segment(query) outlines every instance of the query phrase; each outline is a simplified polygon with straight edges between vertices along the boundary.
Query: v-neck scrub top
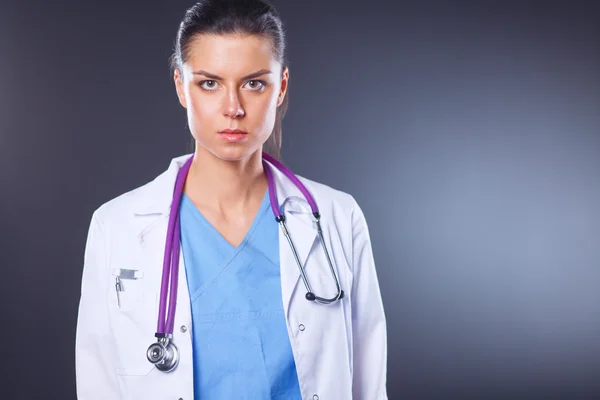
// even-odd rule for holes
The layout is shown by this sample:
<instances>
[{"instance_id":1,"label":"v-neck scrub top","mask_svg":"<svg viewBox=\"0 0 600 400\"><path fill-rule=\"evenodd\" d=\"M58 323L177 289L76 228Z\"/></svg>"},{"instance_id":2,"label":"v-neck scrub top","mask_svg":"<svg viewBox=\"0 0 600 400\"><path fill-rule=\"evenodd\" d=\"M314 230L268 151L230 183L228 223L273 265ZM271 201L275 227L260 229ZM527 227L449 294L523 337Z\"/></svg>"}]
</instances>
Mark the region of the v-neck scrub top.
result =
<instances>
[{"instance_id":1,"label":"v-neck scrub top","mask_svg":"<svg viewBox=\"0 0 600 400\"><path fill-rule=\"evenodd\" d=\"M242 242L236 247L231 245L202 214L188 197L183 193L180 210L181 241L191 305L194 383L194 398L203 400L218 399L301 399L297 373L286 325L282 302L280 271L278 225L270 209L269 197L267 190L260 208L250 228Z\"/></svg>"}]
</instances>

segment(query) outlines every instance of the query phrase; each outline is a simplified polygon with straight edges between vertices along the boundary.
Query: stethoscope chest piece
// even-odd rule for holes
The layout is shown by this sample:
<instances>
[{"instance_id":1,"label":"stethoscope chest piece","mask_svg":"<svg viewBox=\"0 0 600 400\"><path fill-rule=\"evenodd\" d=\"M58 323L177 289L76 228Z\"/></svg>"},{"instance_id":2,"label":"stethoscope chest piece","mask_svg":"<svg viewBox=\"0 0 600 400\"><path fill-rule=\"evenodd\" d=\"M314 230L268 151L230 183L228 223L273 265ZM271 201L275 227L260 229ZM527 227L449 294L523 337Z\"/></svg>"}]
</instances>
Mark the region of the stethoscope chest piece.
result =
<instances>
[{"instance_id":1,"label":"stethoscope chest piece","mask_svg":"<svg viewBox=\"0 0 600 400\"><path fill-rule=\"evenodd\" d=\"M164 372L168 372L174 370L178 364L179 360L179 351L176 345L173 343L171 335L167 335L164 337L159 337L158 341L150 345L147 351L147 358L151 363L155 365L157 369Z\"/></svg>"}]
</instances>

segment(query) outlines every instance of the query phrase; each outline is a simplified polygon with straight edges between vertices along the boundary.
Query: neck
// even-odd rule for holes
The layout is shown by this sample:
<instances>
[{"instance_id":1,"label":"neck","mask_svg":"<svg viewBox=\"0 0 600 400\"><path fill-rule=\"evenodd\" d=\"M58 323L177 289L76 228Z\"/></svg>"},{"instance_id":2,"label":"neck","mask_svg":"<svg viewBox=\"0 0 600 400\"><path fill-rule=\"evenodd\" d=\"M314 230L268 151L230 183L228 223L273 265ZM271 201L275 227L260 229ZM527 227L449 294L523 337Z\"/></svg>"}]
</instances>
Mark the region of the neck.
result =
<instances>
[{"instance_id":1,"label":"neck","mask_svg":"<svg viewBox=\"0 0 600 400\"><path fill-rule=\"evenodd\" d=\"M262 151L260 150L245 159L237 161L228 161L220 159L201 146L197 145L192 163L184 187L184 191L197 205L217 211L224 214L242 212L249 207L262 200L267 187L267 181L262 163Z\"/></svg>"}]
</instances>

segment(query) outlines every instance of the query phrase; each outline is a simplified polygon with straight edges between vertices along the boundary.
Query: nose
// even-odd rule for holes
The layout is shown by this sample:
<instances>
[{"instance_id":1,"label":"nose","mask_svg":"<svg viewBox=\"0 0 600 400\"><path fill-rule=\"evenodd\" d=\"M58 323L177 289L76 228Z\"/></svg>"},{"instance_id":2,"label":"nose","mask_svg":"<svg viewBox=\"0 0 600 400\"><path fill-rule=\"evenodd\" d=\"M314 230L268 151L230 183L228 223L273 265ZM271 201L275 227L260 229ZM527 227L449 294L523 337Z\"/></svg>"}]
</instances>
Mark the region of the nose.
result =
<instances>
[{"instance_id":1,"label":"nose","mask_svg":"<svg viewBox=\"0 0 600 400\"><path fill-rule=\"evenodd\" d=\"M239 118L245 115L245 112L239 98L238 94L236 90L229 90L226 96L224 110L224 116L231 118Z\"/></svg>"}]
</instances>

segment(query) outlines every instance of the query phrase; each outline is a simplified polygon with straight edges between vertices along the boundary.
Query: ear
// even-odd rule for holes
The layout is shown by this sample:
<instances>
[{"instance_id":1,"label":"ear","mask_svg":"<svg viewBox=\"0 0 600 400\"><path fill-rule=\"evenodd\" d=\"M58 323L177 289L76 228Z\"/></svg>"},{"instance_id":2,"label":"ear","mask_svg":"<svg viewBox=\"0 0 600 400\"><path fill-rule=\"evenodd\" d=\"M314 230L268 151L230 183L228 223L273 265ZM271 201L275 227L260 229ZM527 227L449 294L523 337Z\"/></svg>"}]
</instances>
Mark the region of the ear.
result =
<instances>
[{"instance_id":1,"label":"ear","mask_svg":"<svg viewBox=\"0 0 600 400\"><path fill-rule=\"evenodd\" d=\"M278 97L277 103L277 107L278 107L282 104L286 94L288 86L289 78L289 71L288 67L285 67L283 72L282 75L281 88Z\"/></svg>"},{"instance_id":2,"label":"ear","mask_svg":"<svg viewBox=\"0 0 600 400\"><path fill-rule=\"evenodd\" d=\"M174 77L173 77L175 85L178 98L180 103L183 107L187 109L187 106L185 94L183 83L183 77L180 71L177 67L174 72Z\"/></svg>"}]
</instances>

